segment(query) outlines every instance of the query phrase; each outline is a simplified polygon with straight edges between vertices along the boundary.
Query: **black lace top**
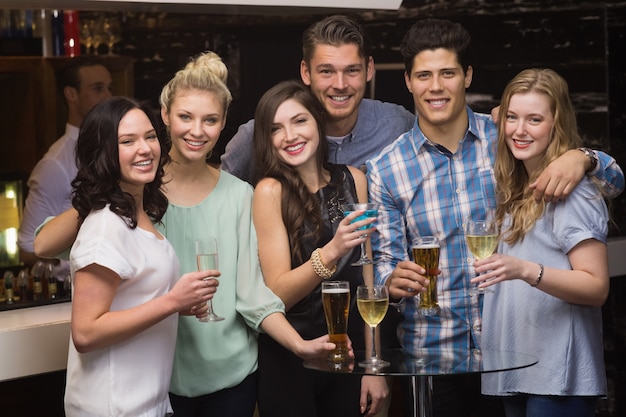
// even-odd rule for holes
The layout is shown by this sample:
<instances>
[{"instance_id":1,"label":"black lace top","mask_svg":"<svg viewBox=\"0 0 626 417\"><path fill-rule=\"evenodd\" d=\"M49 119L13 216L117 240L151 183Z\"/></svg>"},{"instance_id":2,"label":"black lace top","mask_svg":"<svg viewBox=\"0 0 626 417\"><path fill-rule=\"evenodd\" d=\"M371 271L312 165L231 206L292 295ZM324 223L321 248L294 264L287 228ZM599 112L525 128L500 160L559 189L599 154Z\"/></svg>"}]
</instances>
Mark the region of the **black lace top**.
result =
<instances>
[{"instance_id":1,"label":"black lace top","mask_svg":"<svg viewBox=\"0 0 626 417\"><path fill-rule=\"evenodd\" d=\"M313 250L324 245L330 241L336 232L338 223L345 217L342 208L342 204L358 202L354 179L346 165L330 165L331 180L328 185L321 189L317 193L321 203L323 226L320 239L316 242L311 238L305 238L303 245L303 259L308 260ZM350 266L360 257L360 250L358 246L349 253L340 259L337 265L337 270L330 280L349 281L351 298L348 325L348 335L352 341L354 350L364 350L363 334L364 325L356 306L356 287L363 284L362 267ZM326 334L327 330L323 310L320 282L314 290L291 308L286 315L288 320L304 339L311 339ZM301 263L292 258L292 268L298 267Z\"/></svg>"}]
</instances>

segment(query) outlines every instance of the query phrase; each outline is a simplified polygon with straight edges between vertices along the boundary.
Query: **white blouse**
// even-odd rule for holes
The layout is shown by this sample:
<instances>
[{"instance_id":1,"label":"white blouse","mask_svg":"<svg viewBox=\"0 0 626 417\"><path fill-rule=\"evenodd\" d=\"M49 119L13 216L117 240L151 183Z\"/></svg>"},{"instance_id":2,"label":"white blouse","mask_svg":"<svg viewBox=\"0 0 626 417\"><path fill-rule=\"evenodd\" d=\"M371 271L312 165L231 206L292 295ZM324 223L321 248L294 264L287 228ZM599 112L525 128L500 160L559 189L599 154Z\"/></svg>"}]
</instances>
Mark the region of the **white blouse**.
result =
<instances>
[{"instance_id":1,"label":"white blouse","mask_svg":"<svg viewBox=\"0 0 626 417\"><path fill-rule=\"evenodd\" d=\"M114 416L119 417L162 417L171 410L168 395L176 337L178 315L174 314L127 340L109 347L86 353L77 352L71 339L69 348L65 400L66 417ZM140 228L130 229L120 217L110 211L108 207L90 214L82 225L70 254L71 272L73 283L76 271L94 263L109 268L120 276L122 281L112 302L111 311L126 309L144 303L168 292L178 278L179 263L175 253L168 241Z\"/></svg>"}]
</instances>

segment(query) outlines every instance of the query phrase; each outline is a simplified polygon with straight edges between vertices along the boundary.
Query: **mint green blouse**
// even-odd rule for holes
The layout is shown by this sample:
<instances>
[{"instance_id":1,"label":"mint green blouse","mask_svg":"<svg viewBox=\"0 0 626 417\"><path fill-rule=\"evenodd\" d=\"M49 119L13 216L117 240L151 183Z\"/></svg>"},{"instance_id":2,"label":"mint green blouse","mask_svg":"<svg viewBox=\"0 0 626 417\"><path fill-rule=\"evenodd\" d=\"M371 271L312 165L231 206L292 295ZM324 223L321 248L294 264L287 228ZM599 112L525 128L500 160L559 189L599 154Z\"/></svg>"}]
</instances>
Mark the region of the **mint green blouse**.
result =
<instances>
[{"instance_id":1,"label":"mint green blouse","mask_svg":"<svg viewBox=\"0 0 626 417\"><path fill-rule=\"evenodd\" d=\"M196 270L194 239L201 236L215 236L218 242L220 283L213 300L214 311L226 319L219 322L202 323L194 316L180 316L170 391L180 396L195 397L238 385L242 380L257 369L257 331L264 318L275 312L284 313L284 304L264 283L259 264L256 234L252 220L252 186L221 170L217 185L207 198L197 205L188 207L170 204L161 224L157 226L170 242L179 258L182 274Z\"/></svg>"}]
</instances>

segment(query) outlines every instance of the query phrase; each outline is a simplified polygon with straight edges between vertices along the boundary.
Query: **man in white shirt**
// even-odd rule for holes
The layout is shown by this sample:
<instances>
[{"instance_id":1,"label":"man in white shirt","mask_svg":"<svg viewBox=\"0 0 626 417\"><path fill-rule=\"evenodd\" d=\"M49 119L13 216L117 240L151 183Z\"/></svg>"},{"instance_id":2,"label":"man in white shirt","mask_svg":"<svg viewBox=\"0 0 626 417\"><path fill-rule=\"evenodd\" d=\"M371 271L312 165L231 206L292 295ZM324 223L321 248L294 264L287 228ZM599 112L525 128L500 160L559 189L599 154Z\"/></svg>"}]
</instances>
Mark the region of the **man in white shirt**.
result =
<instances>
[{"instance_id":1,"label":"man in white shirt","mask_svg":"<svg viewBox=\"0 0 626 417\"><path fill-rule=\"evenodd\" d=\"M28 192L18 237L21 261L30 266L38 259L33 252L34 230L49 216L57 215L71 207L71 183L77 172L74 150L83 118L96 104L112 95L112 77L102 60L96 56L84 55L69 59L57 73L57 83L67 105L68 117L65 134L52 144L49 150L33 169L27 183ZM57 268L57 278L63 280L70 268Z\"/></svg>"}]
</instances>

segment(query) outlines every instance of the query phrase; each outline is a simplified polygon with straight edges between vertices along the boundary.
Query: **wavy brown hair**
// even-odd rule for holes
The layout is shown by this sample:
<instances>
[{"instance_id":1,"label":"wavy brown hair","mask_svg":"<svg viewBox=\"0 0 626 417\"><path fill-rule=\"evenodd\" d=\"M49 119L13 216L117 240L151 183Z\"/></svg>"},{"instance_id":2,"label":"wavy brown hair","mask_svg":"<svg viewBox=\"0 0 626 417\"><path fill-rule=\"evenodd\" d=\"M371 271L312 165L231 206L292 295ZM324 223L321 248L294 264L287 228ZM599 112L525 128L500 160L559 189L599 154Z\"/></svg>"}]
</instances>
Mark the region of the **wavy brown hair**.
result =
<instances>
[{"instance_id":1,"label":"wavy brown hair","mask_svg":"<svg viewBox=\"0 0 626 417\"><path fill-rule=\"evenodd\" d=\"M316 156L316 163L319 173L328 168L327 161L329 152L324 129L324 110L319 102L305 85L298 81L286 81L278 84L268 90L261 98L256 108L254 134L254 144L257 161L257 168L260 178L267 177L273 178L280 182L282 187L282 218L287 230L293 258L299 261L303 261L303 253L302 242L304 237L312 237L316 240L320 238L322 223L321 208L317 195L310 192L296 170L279 158L272 141L272 129L276 112L279 106L287 100L292 99L298 102L310 112L316 122L319 135L319 144Z\"/></svg>"},{"instance_id":2,"label":"wavy brown hair","mask_svg":"<svg viewBox=\"0 0 626 417\"><path fill-rule=\"evenodd\" d=\"M512 225L503 237L506 242L511 243L519 242L541 216L545 209L545 202L536 203L533 196L533 190L529 189L529 184L533 182L548 164L568 151L581 145L582 141L578 131L574 109L570 99L567 82L557 73L550 69L527 69L522 71L507 84L502 96L498 126L499 130L495 168L498 206L496 212L496 218L501 226L506 214L510 214ZM529 174L524 167L523 162L515 158L506 143L505 128L507 121L507 114L511 97L516 94L525 94L532 92L540 94L547 98L554 120L550 142L538 169Z\"/></svg>"},{"instance_id":3,"label":"wavy brown hair","mask_svg":"<svg viewBox=\"0 0 626 417\"><path fill-rule=\"evenodd\" d=\"M164 172L164 165L169 162L168 149L164 131L155 112L147 105L125 97L113 97L100 102L90 111L82 122L76 147L77 177L72 181L73 191L72 204L79 214L80 224L91 211L101 209L110 203L110 210L119 216L133 229L137 226L136 203L132 195L122 190L119 184L121 180L121 170L119 162L118 131L120 121L130 111L136 109L142 110L147 116L155 130L161 147L161 154L155 179L144 187L143 201L145 210L153 222L160 222L167 208L168 202L161 189Z\"/></svg>"}]
</instances>

